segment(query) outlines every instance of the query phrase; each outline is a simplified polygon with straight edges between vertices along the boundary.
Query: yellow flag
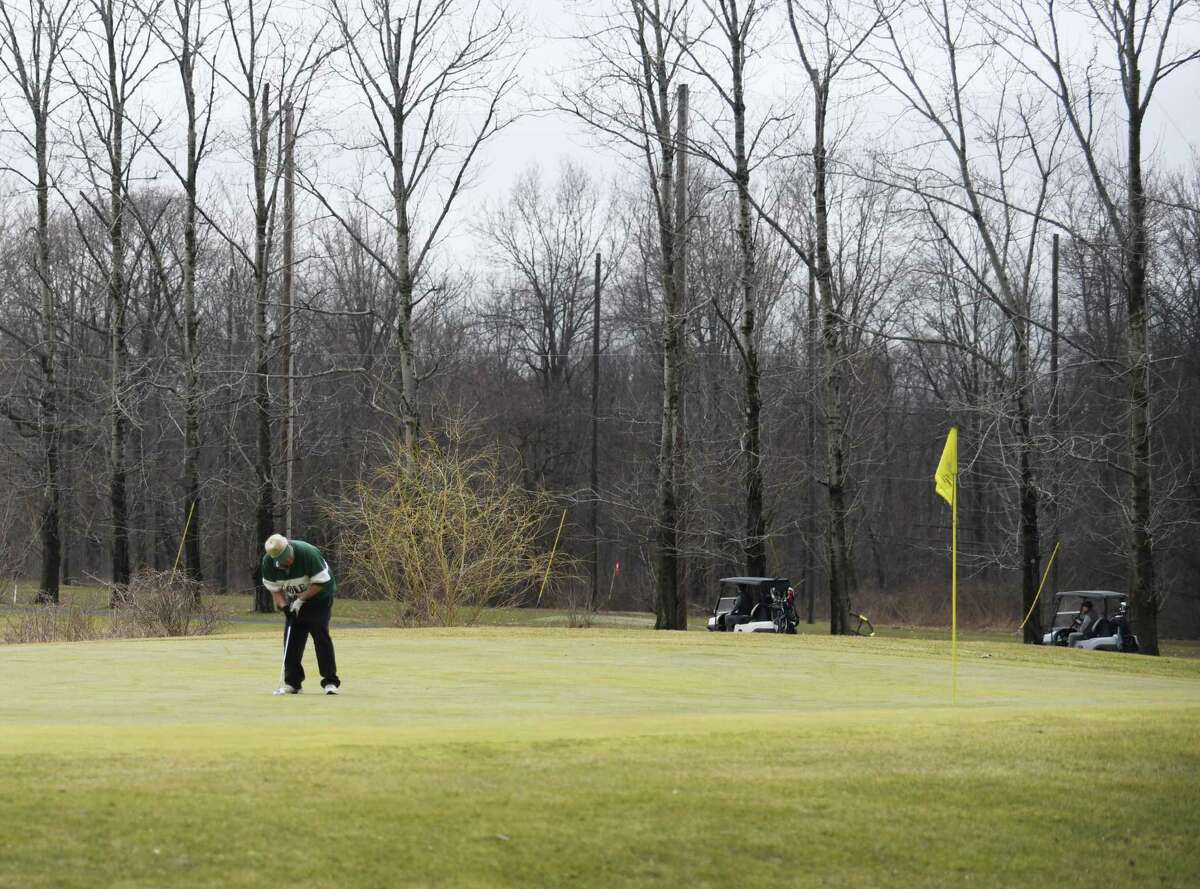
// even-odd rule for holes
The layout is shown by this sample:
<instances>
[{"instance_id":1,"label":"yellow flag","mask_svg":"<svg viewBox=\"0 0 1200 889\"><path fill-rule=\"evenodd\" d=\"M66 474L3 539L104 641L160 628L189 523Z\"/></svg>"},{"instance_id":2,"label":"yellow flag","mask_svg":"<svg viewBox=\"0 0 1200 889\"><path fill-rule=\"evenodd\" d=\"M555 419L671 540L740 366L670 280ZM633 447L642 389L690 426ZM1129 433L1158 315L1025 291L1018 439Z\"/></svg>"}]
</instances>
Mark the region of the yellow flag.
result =
<instances>
[{"instance_id":1,"label":"yellow flag","mask_svg":"<svg viewBox=\"0 0 1200 889\"><path fill-rule=\"evenodd\" d=\"M936 491L948 504L953 505L957 480L958 469L957 450L957 427L952 427L949 431L941 458L934 476Z\"/></svg>"}]
</instances>

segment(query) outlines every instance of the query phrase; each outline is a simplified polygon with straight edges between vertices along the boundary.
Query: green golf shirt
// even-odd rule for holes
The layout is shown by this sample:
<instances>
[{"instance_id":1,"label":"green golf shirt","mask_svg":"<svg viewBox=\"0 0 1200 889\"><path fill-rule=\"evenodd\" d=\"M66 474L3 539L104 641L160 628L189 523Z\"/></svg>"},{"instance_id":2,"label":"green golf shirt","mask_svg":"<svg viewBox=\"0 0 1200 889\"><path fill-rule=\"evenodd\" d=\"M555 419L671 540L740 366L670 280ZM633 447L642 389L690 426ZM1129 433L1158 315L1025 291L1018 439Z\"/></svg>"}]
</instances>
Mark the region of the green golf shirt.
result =
<instances>
[{"instance_id":1,"label":"green golf shirt","mask_svg":"<svg viewBox=\"0 0 1200 889\"><path fill-rule=\"evenodd\" d=\"M300 594L312 584L321 584L321 591L309 601L331 604L336 591L336 582L326 562L317 548L307 542L292 539L289 544L295 554L291 567L276 567L275 560L264 554L261 563L262 580L266 589L272 593L282 591L286 593Z\"/></svg>"}]
</instances>

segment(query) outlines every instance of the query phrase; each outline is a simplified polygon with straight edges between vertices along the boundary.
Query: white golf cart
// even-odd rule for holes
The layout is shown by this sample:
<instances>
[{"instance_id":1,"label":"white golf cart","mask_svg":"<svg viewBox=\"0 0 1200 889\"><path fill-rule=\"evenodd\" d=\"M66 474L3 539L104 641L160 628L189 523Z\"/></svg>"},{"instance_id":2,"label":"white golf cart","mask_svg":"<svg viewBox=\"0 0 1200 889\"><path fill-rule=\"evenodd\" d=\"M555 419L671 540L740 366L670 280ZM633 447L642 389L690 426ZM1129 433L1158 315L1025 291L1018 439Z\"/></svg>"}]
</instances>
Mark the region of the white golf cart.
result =
<instances>
[{"instance_id":1,"label":"white golf cart","mask_svg":"<svg viewBox=\"0 0 1200 889\"><path fill-rule=\"evenodd\" d=\"M1067 646L1084 602L1090 602L1094 620L1085 632L1083 638L1075 641L1073 647L1091 650L1122 652L1138 652L1138 644L1128 617L1128 598L1126 594L1113 591L1099 590L1057 592L1054 598L1054 615L1049 631L1043 635L1043 645Z\"/></svg>"},{"instance_id":2,"label":"white golf cart","mask_svg":"<svg viewBox=\"0 0 1200 889\"><path fill-rule=\"evenodd\" d=\"M796 634L799 621L794 605L794 593L787 578L755 577L729 577L721 579L717 601L710 614L707 625L708 631L750 633L777 633Z\"/></svg>"}]
</instances>

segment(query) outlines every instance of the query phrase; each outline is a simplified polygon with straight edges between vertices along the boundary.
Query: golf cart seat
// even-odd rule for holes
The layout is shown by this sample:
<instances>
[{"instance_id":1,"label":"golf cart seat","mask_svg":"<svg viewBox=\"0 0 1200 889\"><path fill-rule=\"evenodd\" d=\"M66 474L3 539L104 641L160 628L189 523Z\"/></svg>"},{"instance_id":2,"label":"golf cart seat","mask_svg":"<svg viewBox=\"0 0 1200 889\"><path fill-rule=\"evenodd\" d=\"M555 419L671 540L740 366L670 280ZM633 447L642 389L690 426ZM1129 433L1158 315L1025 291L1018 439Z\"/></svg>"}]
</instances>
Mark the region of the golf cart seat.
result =
<instances>
[{"instance_id":1,"label":"golf cart seat","mask_svg":"<svg viewBox=\"0 0 1200 889\"><path fill-rule=\"evenodd\" d=\"M1090 624L1082 637L1071 644L1073 648L1084 648L1086 643L1101 640L1106 640L1110 637L1115 637L1115 628L1110 620L1101 616ZM1096 650L1098 646L1086 645L1088 649Z\"/></svg>"},{"instance_id":2,"label":"golf cart seat","mask_svg":"<svg viewBox=\"0 0 1200 889\"><path fill-rule=\"evenodd\" d=\"M1120 650L1120 639L1118 634L1093 637L1079 641L1075 646L1080 649L1098 651L1110 651L1115 652Z\"/></svg>"}]
</instances>

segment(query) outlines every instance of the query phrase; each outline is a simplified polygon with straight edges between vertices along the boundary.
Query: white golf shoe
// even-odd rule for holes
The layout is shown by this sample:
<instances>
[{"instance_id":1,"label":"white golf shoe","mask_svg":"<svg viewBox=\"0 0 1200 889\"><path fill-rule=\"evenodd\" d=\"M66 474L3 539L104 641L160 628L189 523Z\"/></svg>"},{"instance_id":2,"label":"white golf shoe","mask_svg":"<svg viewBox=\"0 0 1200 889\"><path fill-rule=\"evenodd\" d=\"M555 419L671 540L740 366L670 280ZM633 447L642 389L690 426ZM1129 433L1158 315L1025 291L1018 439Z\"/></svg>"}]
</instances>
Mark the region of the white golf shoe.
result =
<instances>
[{"instance_id":1,"label":"white golf shoe","mask_svg":"<svg viewBox=\"0 0 1200 889\"><path fill-rule=\"evenodd\" d=\"M335 695L339 694L339 687L331 684L324 686L324 694L329 695Z\"/></svg>"},{"instance_id":2,"label":"white golf shoe","mask_svg":"<svg viewBox=\"0 0 1200 889\"><path fill-rule=\"evenodd\" d=\"M285 683L273 692L274 695L280 695L297 694L301 693L301 689L295 688Z\"/></svg>"}]
</instances>

